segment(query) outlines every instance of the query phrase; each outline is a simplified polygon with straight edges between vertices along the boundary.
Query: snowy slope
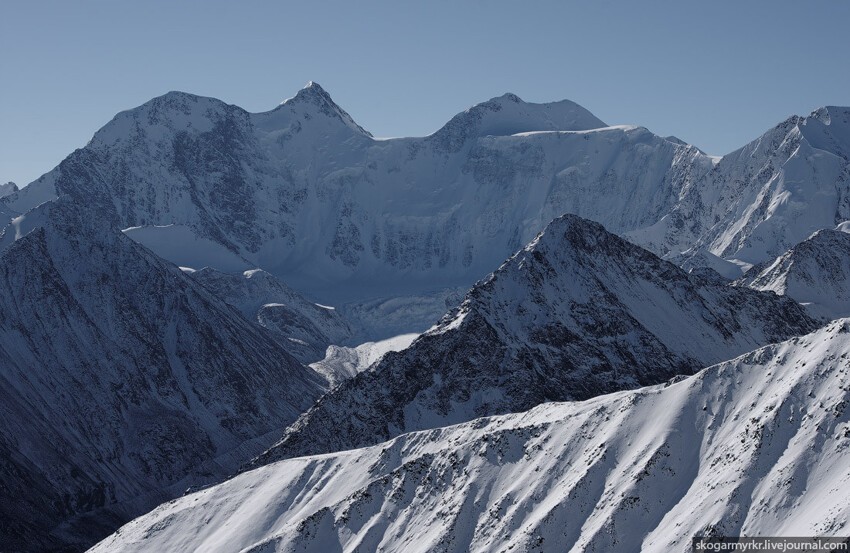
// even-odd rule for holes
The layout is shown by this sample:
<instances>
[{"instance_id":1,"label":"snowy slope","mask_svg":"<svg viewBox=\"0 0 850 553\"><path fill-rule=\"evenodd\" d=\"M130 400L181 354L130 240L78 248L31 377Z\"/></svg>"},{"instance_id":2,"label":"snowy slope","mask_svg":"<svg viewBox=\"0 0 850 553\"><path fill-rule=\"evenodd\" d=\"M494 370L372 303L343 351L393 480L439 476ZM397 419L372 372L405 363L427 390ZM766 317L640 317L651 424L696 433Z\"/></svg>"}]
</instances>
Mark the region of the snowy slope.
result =
<instances>
[{"instance_id":1,"label":"snowy slope","mask_svg":"<svg viewBox=\"0 0 850 553\"><path fill-rule=\"evenodd\" d=\"M850 481L850 320L841 320L807 336L760 349L675 383L608 395L578 403L548 403L525 413L477 420L457 426L407 434L378 446L332 454L287 460L244 473L221 485L166 503L97 545L91 552L198 551L326 552L331 551L485 552L504 551L689 552L694 535L847 535L850 504L846 491Z\"/></svg>"},{"instance_id":2,"label":"snowy slope","mask_svg":"<svg viewBox=\"0 0 850 553\"><path fill-rule=\"evenodd\" d=\"M128 234L180 266L231 270L242 261L268 271L314 301L338 306L355 301L352 311L363 311L363 304L388 306L387 298L423 297L433 308L423 320L432 320L443 313L445 290L468 287L537 234L551 219L568 212L603 222L615 233L650 226L672 209L684 186L710 170L714 162L695 148L662 138L640 127L609 127L578 105L567 101L544 104L527 103L508 93L460 113L434 134L425 138L374 139L337 106L320 86L311 84L271 112L253 114L215 100L174 91L115 117L87 145ZM60 193L52 172L1 202L7 209L19 214ZM404 328L403 317L389 314L400 322L393 328L378 329L383 337L428 327Z\"/></svg>"},{"instance_id":3,"label":"snowy slope","mask_svg":"<svg viewBox=\"0 0 850 553\"><path fill-rule=\"evenodd\" d=\"M691 278L677 267L606 231L602 226L569 214L553 221L544 232L469 292L463 303L402 352L387 354L379 364L334 388L287 430L281 441L253 463L376 444L404 432L454 424L481 416L526 410L545 401L583 399L610 392L662 382L678 374L686 374L760 346L810 331L816 326L799 305L785 297Z\"/></svg>"},{"instance_id":4,"label":"snowy slope","mask_svg":"<svg viewBox=\"0 0 850 553\"><path fill-rule=\"evenodd\" d=\"M191 486L231 475L245 459L262 452L321 392L325 383L289 355L266 330L250 323L190 277L123 235L110 198L100 186L89 152L81 150L66 159L54 173L57 184L66 192L59 199L43 204L3 231L0 259L0 509L0 549L19 551L79 549L114 530L119 524Z\"/></svg>"},{"instance_id":5,"label":"snowy slope","mask_svg":"<svg viewBox=\"0 0 850 553\"><path fill-rule=\"evenodd\" d=\"M327 348L325 357L321 360L310 364L311 368L327 379L331 386L335 386L347 379L367 369L390 352L396 352L406 349L419 336L415 334L404 334L376 342L366 342L354 347L332 345Z\"/></svg>"},{"instance_id":6,"label":"snowy slope","mask_svg":"<svg viewBox=\"0 0 850 553\"><path fill-rule=\"evenodd\" d=\"M307 363L321 360L330 344L345 344L352 336L352 329L335 308L316 304L308 301L272 275L259 269L253 269L235 274L228 274L209 268L197 271L187 271L193 279L197 280L225 302L236 307L248 319L270 330L279 337L284 348L302 362Z\"/></svg>"},{"instance_id":7,"label":"snowy slope","mask_svg":"<svg viewBox=\"0 0 850 553\"><path fill-rule=\"evenodd\" d=\"M769 290L779 294L786 295L803 304L816 316L831 319L850 316L850 234L841 231L825 229L817 232L776 259L756 266L740 279L737 284L760 290Z\"/></svg>"},{"instance_id":8,"label":"snowy slope","mask_svg":"<svg viewBox=\"0 0 850 553\"><path fill-rule=\"evenodd\" d=\"M630 233L629 238L657 252L676 254L692 248L703 249L724 259L736 259L751 265L773 259L821 228L830 228L850 218L850 108L831 106L819 109L807 117L793 116L744 147L723 157L712 170L683 187L681 197L672 211L654 226Z\"/></svg>"}]
</instances>

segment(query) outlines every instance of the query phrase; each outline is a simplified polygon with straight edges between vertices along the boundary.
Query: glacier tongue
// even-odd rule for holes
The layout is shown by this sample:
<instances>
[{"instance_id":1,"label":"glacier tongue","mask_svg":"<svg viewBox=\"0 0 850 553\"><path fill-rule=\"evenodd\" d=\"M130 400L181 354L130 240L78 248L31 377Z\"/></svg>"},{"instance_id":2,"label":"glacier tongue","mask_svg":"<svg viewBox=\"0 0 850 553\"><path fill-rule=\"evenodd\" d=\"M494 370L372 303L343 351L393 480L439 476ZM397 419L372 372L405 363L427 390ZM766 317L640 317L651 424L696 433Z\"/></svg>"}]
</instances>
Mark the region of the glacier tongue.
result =
<instances>
[{"instance_id":1,"label":"glacier tongue","mask_svg":"<svg viewBox=\"0 0 850 553\"><path fill-rule=\"evenodd\" d=\"M482 419L455 426L407 434L370 448L287 460L244 473L219 485L173 501L130 523L93 548L91 552L176 551L373 551L523 551L690 552L693 535L846 535L850 506L844 492L850 481L850 320L840 320L807 336L763 348L705 370L679 382L613 394L578 403L550 403L521 414Z\"/></svg>"},{"instance_id":2,"label":"glacier tongue","mask_svg":"<svg viewBox=\"0 0 850 553\"><path fill-rule=\"evenodd\" d=\"M415 334L405 334L385 339L377 342L366 342L354 347L349 347L333 345L329 346L323 359L308 365L315 371L325 377L332 387L366 370L388 353L400 351L406 349L419 336Z\"/></svg>"},{"instance_id":3,"label":"glacier tongue","mask_svg":"<svg viewBox=\"0 0 850 553\"><path fill-rule=\"evenodd\" d=\"M253 269L235 274L228 274L207 267L190 273L191 277L205 286L219 298L238 309L248 319L271 331L279 340L284 348L303 363L308 363L321 360L328 346L347 344L352 337L353 332L348 322L336 309L318 305L307 300L272 275L259 269Z\"/></svg>"}]
</instances>

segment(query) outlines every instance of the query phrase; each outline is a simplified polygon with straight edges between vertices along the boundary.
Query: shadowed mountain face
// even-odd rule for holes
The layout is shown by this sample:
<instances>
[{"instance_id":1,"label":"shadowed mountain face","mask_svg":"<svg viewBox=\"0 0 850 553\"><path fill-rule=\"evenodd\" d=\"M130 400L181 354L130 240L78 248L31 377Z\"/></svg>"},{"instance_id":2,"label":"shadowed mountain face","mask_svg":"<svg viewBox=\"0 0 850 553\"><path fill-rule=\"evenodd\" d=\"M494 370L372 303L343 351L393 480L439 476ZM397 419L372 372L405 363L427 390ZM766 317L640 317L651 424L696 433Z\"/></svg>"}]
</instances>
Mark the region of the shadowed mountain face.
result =
<instances>
[{"instance_id":1,"label":"shadowed mountain face","mask_svg":"<svg viewBox=\"0 0 850 553\"><path fill-rule=\"evenodd\" d=\"M454 424L482 416L526 410L543 402L583 399L611 392L662 382L678 374L686 374L763 345L813 330L816 324L799 305L787 298L690 277L683 270L608 232L600 225L570 215L552 221L545 231L469 292L463 304L402 352L388 354L378 365L332 390L288 429L281 442L254 462L259 463L308 454L333 452L377 443L404 432Z\"/></svg>"},{"instance_id":2,"label":"shadowed mountain face","mask_svg":"<svg viewBox=\"0 0 850 553\"><path fill-rule=\"evenodd\" d=\"M69 193L32 211L16 226L30 231L7 246L0 257L0 484L0 548L17 551L77 550L91 544L121 523L192 486L223 478L234 471L244 459L260 452L322 392L323 382L293 359L266 330L249 323L235 310L180 271L120 233L117 215L85 151L70 156L57 170L57 183ZM13 240L16 227L9 226L3 240Z\"/></svg>"}]
</instances>

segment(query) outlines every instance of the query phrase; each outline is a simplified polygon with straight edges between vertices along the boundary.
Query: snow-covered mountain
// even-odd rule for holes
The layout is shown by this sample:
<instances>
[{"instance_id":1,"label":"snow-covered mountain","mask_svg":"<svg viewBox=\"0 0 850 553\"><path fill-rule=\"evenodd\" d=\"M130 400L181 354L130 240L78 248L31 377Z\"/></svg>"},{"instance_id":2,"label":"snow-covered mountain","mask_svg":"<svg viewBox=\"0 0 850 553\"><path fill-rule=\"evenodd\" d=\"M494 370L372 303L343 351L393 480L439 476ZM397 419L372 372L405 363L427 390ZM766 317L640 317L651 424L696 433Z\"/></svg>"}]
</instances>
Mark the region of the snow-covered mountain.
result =
<instances>
[{"instance_id":1,"label":"snow-covered mountain","mask_svg":"<svg viewBox=\"0 0 850 553\"><path fill-rule=\"evenodd\" d=\"M525 413L477 420L456 426L407 434L374 447L280 462L242 474L222 484L170 502L127 525L92 549L92 553L146 551L341 551L478 552L503 551L690 552L693 535L765 536L846 535L850 508L846 493L850 478L850 320L841 320L806 336L761 349L707 369L681 381L601 397L578 403L547 403Z\"/></svg>"},{"instance_id":2,"label":"snow-covered mountain","mask_svg":"<svg viewBox=\"0 0 850 553\"><path fill-rule=\"evenodd\" d=\"M816 231L850 218L848 108L826 107L807 117L792 117L749 145L718 160L673 137L664 139L640 127L608 126L572 101L532 105L509 93L477 105L456 116L434 134L421 138L376 139L362 128L316 83L312 83L272 111L252 114L217 100L174 91L116 116L87 144L128 235L176 264L198 269L207 266L234 273L260 266L312 300L360 313L371 339L424 329L423 322L439 316L449 290L469 287L558 216L569 212L598 222L658 254L677 258L690 250L749 265L773 258ZM52 172L0 202L0 212L11 218L60 193ZM386 311L389 306L423 313L412 320ZM726 265L721 273L737 279L740 265ZM381 313L370 312L365 306L381 306ZM717 270L724 262L711 257Z\"/></svg>"},{"instance_id":3,"label":"snow-covered mountain","mask_svg":"<svg viewBox=\"0 0 850 553\"><path fill-rule=\"evenodd\" d=\"M724 259L735 259L750 265L773 259L820 229L830 228L850 218L850 108L830 106L819 109L807 117L793 116L744 147L723 157L712 170L685 184L674 208L657 225L628 234L631 239L661 254L675 254L688 250L705 250Z\"/></svg>"},{"instance_id":4,"label":"snow-covered mountain","mask_svg":"<svg viewBox=\"0 0 850 553\"><path fill-rule=\"evenodd\" d=\"M255 269L233 274L224 273L211 268L196 271L190 269L185 271L214 293L217 297L234 306L247 318L272 331L280 338L285 349L304 364L324 359L328 346L345 344L352 336L352 331L347 322L334 307L319 305L308 301L272 275L259 269Z\"/></svg>"},{"instance_id":5,"label":"snow-covered mountain","mask_svg":"<svg viewBox=\"0 0 850 553\"><path fill-rule=\"evenodd\" d=\"M769 290L782 295L786 295L805 305L814 316L830 319L850 316L850 234L836 230L825 229L817 232L774 260L754 266L736 284L759 290Z\"/></svg>"},{"instance_id":6,"label":"snow-covered mountain","mask_svg":"<svg viewBox=\"0 0 850 553\"><path fill-rule=\"evenodd\" d=\"M609 127L575 103L530 104L510 93L475 106L453 118L437 132L425 138L375 139L359 126L314 83L270 112L251 114L217 100L173 92L117 116L96 134L85 149L96 154L97 167L128 234L175 264L199 269L207 265L227 272L262 267L313 300L339 307L353 300L365 305L395 297L403 307L407 296L439 297L417 322L430 321L423 327L378 329L387 334L423 329L444 311L444 290L469 286L536 235L551 219L568 212L603 222L611 231L622 232L652 225L672 209L684 186L710 170L714 162L695 148L662 138L640 127ZM3 202L7 210L22 213L60 192L51 172Z\"/></svg>"},{"instance_id":7,"label":"snow-covered mountain","mask_svg":"<svg viewBox=\"0 0 850 553\"><path fill-rule=\"evenodd\" d=\"M191 277L121 234L111 197L103 189L92 152L80 150L68 157L51 176L64 194L18 218L3 231L0 264L0 500L0 550L9 551L78 550L114 530L121 523L182 492L188 486L218 480L234 472L245 459L262 452L323 391L324 381L289 355L268 331L248 321Z\"/></svg>"},{"instance_id":8,"label":"snow-covered mountain","mask_svg":"<svg viewBox=\"0 0 850 553\"><path fill-rule=\"evenodd\" d=\"M543 402L583 399L610 392L658 383L767 344L811 331L816 325L798 304L784 297L689 277L682 269L606 231L601 225L568 214L553 221L539 236L471 290L462 304L405 350L387 354L379 364L334 388L287 430L281 442L257 459L254 464L302 455L337 451L374 444L405 432L454 424L482 416L526 410Z\"/></svg>"}]
</instances>

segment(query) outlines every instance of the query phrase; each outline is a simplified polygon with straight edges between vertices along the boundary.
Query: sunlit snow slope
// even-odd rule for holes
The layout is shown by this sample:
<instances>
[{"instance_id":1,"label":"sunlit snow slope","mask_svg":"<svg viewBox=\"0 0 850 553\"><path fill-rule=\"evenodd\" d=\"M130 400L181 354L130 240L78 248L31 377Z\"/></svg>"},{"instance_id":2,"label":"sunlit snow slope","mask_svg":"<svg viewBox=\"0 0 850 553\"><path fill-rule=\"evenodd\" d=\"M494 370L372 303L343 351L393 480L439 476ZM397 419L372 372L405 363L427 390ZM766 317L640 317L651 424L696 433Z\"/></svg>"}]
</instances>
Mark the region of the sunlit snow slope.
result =
<instances>
[{"instance_id":1,"label":"sunlit snow slope","mask_svg":"<svg viewBox=\"0 0 850 553\"><path fill-rule=\"evenodd\" d=\"M91 551L96 552L166 551L257 552L405 551L414 552L510 551L689 552L693 535L846 535L850 504L846 491L850 481L850 320L840 320L807 336L766 347L705 370L679 382L599 397L582 403L548 403L525 413L478 420L452 427L408 434L374 447L280 462L243 474L221 485L175 500L130 523Z\"/></svg>"},{"instance_id":2,"label":"sunlit snow slope","mask_svg":"<svg viewBox=\"0 0 850 553\"><path fill-rule=\"evenodd\" d=\"M742 148L723 157L712 170L684 186L674 208L657 225L629 233L630 238L658 253L678 253L689 249L704 250L725 259L735 259L750 265L773 259L820 229L830 229L850 218L850 107L828 106L817 110L807 117L793 116Z\"/></svg>"}]
</instances>

